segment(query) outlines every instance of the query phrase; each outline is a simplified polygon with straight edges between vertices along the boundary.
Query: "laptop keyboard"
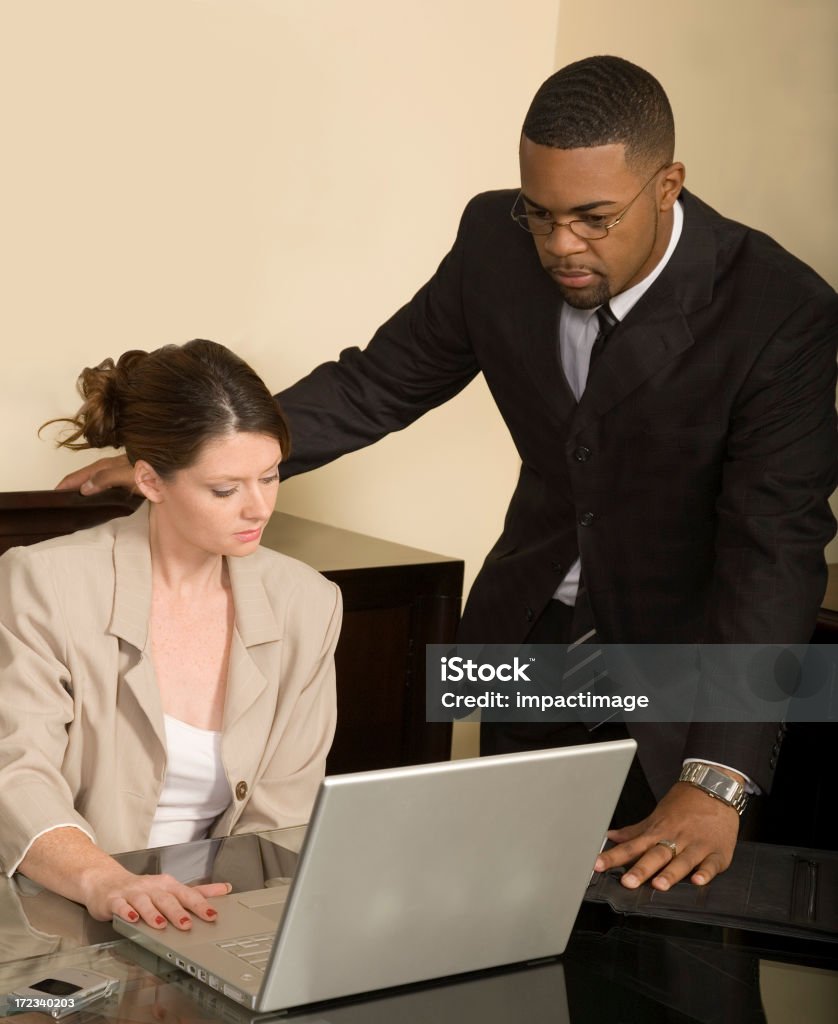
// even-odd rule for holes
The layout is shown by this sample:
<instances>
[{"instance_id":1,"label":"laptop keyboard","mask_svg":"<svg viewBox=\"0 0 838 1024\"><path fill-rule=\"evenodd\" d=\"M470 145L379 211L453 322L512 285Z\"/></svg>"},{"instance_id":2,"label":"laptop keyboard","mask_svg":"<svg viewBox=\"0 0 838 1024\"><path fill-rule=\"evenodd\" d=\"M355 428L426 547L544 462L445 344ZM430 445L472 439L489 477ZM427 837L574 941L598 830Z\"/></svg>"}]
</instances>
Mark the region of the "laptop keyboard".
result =
<instances>
[{"instance_id":1,"label":"laptop keyboard","mask_svg":"<svg viewBox=\"0 0 838 1024\"><path fill-rule=\"evenodd\" d=\"M217 943L218 947L239 958L255 969L264 972L276 934L274 931Z\"/></svg>"}]
</instances>

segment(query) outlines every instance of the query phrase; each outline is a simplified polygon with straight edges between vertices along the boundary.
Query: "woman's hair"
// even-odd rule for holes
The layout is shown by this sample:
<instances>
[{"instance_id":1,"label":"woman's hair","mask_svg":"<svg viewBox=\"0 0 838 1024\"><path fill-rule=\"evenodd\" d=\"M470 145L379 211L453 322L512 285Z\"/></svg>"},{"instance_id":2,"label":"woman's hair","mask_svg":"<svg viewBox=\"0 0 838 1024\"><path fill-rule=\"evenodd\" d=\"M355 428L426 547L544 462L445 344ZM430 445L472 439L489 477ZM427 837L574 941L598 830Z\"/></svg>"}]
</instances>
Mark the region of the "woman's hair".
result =
<instances>
[{"instance_id":1,"label":"woman's hair","mask_svg":"<svg viewBox=\"0 0 838 1024\"><path fill-rule=\"evenodd\" d=\"M150 353L134 350L124 353L115 364L110 357L94 368L84 368L76 384L84 402L75 417L48 421L70 423L71 432L57 442L58 446L74 449L124 447L131 464L144 459L164 478L195 463L205 443L235 433L248 432L277 438L284 459L290 452L290 438L287 423L265 384L247 363L224 346L208 340L197 339L182 345L167 345Z\"/></svg>"}]
</instances>

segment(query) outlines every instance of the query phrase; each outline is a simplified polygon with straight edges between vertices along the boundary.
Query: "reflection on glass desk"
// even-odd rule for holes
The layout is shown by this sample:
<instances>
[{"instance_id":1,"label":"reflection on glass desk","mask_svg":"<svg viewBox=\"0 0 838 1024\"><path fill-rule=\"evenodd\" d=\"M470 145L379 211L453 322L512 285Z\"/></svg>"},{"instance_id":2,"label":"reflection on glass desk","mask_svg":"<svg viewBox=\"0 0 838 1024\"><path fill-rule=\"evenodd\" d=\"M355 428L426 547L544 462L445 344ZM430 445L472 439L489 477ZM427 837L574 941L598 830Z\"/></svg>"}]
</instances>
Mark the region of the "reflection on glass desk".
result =
<instances>
[{"instance_id":1,"label":"reflection on glass desk","mask_svg":"<svg viewBox=\"0 0 838 1024\"><path fill-rule=\"evenodd\" d=\"M565 1024L690 1024L757 1024L834 1024L838 1002L838 944L787 939L679 921L617 915L605 905L584 904L564 957L534 965L522 965L380 992L283 1015L286 1019L315 1024L426 1024L469 1024L473 1021L489 1024ZM279 1015L255 1015L125 939L118 938L109 924L93 921L80 907L17 878L0 880L0 994L61 968L74 967L102 972L119 980L118 990L105 1001L65 1018L72 1024L226 1021L236 1024L276 1019ZM292 829L122 855L120 859L134 871L167 871L188 882L224 877L239 891L286 883L293 874L305 829ZM45 1014L29 1011L6 1018L20 1023L49 1020Z\"/></svg>"}]
</instances>

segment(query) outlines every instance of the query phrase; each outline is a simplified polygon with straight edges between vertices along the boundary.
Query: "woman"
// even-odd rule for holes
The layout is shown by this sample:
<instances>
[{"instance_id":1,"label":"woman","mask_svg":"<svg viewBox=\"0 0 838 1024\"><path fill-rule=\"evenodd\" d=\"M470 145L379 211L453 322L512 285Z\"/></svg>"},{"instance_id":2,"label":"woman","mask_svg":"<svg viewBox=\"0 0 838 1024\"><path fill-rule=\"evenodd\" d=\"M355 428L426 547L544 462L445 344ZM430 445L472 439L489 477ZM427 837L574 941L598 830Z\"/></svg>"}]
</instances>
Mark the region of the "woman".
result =
<instances>
[{"instance_id":1,"label":"woman","mask_svg":"<svg viewBox=\"0 0 838 1024\"><path fill-rule=\"evenodd\" d=\"M244 362L220 344L199 340L149 353L133 351L84 371L78 383L84 402L63 445L72 448L123 446L133 467L135 487L147 500L135 514L79 533L7 552L0 562L0 863L7 874L19 871L36 882L86 906L92 916L190 928L192 914L213 920L206 898L229 891L226 883L187 887L164 875L134 876L108 854L215 835L289 826L308 820L335 728L334 652L340 625L340 594L336 587L307 566L259 546L261 533L275 506L279 462L288 449L288 427L265 385Z\"/></svg>"}]
</instances>

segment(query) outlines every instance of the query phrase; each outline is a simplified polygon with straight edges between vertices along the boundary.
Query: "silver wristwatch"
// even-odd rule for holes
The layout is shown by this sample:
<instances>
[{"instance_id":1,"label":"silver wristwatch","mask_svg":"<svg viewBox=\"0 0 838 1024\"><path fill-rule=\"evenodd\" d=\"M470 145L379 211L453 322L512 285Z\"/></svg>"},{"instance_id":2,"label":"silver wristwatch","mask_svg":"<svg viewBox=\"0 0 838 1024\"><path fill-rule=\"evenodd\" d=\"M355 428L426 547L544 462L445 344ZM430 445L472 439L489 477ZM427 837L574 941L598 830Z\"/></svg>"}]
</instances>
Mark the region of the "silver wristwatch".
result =
<instances>
[{"instance_id":1,"label":"silver wristwatch","mask_svg":"<svg viewBox=\"0 0 838 1024\"><path fill-rule=\"evenodd\" d=\"M712 797L730 805L741 817L748 803L749 796L741 784L712 765L698 761L691 761L684 766L679 777L679 781L686 782L702 790Z\"/></svg>"}]
</instances>

